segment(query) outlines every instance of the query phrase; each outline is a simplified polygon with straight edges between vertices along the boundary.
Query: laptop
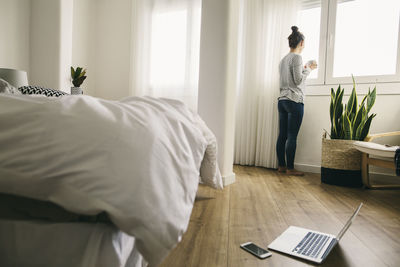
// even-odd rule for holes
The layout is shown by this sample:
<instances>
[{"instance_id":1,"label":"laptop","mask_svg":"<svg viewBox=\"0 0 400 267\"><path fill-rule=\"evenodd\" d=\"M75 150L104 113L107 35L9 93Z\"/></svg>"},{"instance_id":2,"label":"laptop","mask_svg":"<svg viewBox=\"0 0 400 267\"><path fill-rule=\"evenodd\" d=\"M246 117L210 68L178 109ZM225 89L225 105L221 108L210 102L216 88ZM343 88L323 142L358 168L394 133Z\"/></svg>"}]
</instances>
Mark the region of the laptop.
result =
<instances>
[{"instance_id":1,"label":"laptop","mask_svg":"<svg viewBox=\"0 0 400 267\"><path fill-rule=\"evenodd\" d=\"M362 207L363 203L361 203L338 234L337 236L294 226L291 226L287 229L268 246L269 249L281 252L317 263L322 263L327 257L331 251L338 243L352 223Z\"/></svg>"}]
</instances>

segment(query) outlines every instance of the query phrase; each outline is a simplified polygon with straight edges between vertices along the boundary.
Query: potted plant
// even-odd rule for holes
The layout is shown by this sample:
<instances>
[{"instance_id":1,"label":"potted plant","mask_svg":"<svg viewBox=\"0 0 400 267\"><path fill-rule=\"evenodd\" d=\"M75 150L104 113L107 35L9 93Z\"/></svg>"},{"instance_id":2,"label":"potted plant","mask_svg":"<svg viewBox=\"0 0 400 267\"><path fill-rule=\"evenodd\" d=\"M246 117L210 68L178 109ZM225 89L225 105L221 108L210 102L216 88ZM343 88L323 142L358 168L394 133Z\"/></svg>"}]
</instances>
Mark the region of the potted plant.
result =
<instances>
[{"instance_id":1,"label":"potted plant","mask_svg":"<svg viewBox=\"0 0 400 267\"><path fill-rule=\"evenodd\" d=\"M353 143L357 140L363 140L367 137L372 121L376 114L368 115L375 102L376 96L376 86L371 92L370 88L367 93L358 106L355 80L353 76L353 89L347 103L344 107L342 102L344 93L344 89L339 85L337 90L331 89L330 114L331 130L329 135L330 139L326 138L327 132L325 131L322 141L321 174L321 182L329 184L352 187L362 187L361 168L361 153L353 147Z\"/></svg>"},{"instance_id":2,"label":"potted plant","mask_svg":"<svg viewBox=\"0 0 400 267\"><path fill-rule=\"evenodd\" d=\"M86 75L85 77L86 71L87 70L80 67L77 67L76 70L71 66L71 77L72 83L74 86L75 87L71 87L71 94L83 94L83 91L80 87L81 85L87 77Z\"/></svg>"}]
</instances>

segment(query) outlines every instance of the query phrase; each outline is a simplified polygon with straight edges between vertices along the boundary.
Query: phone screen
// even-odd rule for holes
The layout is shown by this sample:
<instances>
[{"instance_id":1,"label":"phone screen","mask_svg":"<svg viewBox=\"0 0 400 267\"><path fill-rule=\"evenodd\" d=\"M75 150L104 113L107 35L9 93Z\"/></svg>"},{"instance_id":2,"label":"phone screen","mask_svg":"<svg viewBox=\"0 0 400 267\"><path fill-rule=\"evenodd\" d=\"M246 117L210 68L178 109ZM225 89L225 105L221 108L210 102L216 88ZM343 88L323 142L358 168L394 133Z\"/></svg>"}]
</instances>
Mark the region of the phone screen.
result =
<instances>
[{"instance_id":1,"label":"phone screen","mask_svg":"<svg viewBox=\"0 0 400 267\"><path fill-rule=\"evenodd\" d=\"M242 246L245 248L250 251L259 256L264 254L269 253L269 251L259 247L253 243L249 243L249 244Z\"/></svg>"}]
</instances>

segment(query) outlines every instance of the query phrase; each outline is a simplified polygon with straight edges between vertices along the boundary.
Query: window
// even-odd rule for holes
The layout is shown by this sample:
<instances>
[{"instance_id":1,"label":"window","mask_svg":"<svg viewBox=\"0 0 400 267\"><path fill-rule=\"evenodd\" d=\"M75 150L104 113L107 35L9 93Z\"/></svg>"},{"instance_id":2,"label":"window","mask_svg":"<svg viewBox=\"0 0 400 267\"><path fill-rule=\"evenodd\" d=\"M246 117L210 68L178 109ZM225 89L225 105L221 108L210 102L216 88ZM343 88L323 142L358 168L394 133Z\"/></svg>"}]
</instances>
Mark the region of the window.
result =
<instances>
[{"instance_id":1,"label":"window","mask_svg":"<svg viewBox=\"0 0 400 267\"><path fill-rule=\"evenodd\" d=\"M187 14L187 10L180 10L182 11L159 12L153 13L151 34L150 65L150 84L151 88L159 88L168 87L183 88L185 77L186 36Z\"/></svg>"},{"instance_id":2,"label":"window","mask_svg":"<svg viewBox=\"0 0 400 267\"><path fill-rule=\"evenodd\" d=\"M326 84L351 83L351 74L357 77L357 81L361 83L390 82L400 82L400 60L398 56L399 50L399 24L400 0L302 0L302 9L299 13L299 28L306 36L306 46L303 53L303 60L317 59L319 66L318 72L313 73L309 80L309 84Z\"/></svg>"},{"instance_id":3,"label":"window","mask_svg":"<svg viewBox=\"0 0 400 267\"><path fill-rule=\"evenodd\" d=\"M147 5L149 5L147 16L145 20L146 26L141 30L146 33L145 37L147 41L139 40L148 46L147 54L138 60L146 63L141 66L147 70L144 75L146 94L158 97L167 97L181 100L194 110L197 110L197 99L199 67L201 15L201 1L197 0L185 1L187 0L176 0L172 1L158 0L150 1L146 0L142 0Z\"/></svg>"},{"instance_id":4,"label":"window","mask_svg":"<svg viewBox=\"0 0 400 267\"><path fill-rule=\"evenodd\" d=\"M302 10L299 12L298 23L300 30L306 37L305 43L305 47L303 51L302 56L305 62L312 59L317 60L315 61L320 62L320 32L321 10L321 4L320 0L315 1L303 1L302 6ZM314 71L310 73L309 79L318 79L319 71Z\"/></svg>"},{"instance_id":5,"label":"window","mask_svg":"<svg viewBox=\"0 0 400 267\"><path fill-rule=\"evenodd\" d=\"M397 48L399 25L399 13L400 1L396 0L357 0L353 1L338 1L337 5L336 18L335 37L333 65L333 77L344 77L353 74L358 76L377 75L391 75L396 74ZM357 14L356 20L354 14Z\"/></svg>"}]
</instances>

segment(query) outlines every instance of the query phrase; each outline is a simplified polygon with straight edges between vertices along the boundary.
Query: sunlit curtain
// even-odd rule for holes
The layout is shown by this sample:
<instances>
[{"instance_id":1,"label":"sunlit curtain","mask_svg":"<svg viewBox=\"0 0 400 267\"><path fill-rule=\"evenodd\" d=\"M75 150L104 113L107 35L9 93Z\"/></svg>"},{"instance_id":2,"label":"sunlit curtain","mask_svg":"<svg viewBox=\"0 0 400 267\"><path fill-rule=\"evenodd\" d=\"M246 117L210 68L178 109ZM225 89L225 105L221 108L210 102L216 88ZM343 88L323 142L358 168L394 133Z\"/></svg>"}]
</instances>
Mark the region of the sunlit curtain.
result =
<instances>
[{"instance_id":1,"label":"sunlit curtain","mask_svg":"<svg viewBox=\"0 0 400 267\"><path fill-rule=\"evenodd\" d=\"M131 41L132 50L131 61L132 70L131 89L133 95L147 95L172 98L181 100L194 110L197 110L197 99L198 83L200 36L201 12L201 0L132 0L133 6L132 36Z\"/></svg>"},{"instance_id":2,"label":"sunlit curtain","mask_svg":"<svg viewBox=\"0 0 400 267\"><path fill-rule=\"evenodd\" d=\"M291 32L290 27L295 24L300 1L292 0L244 0L241 7L239 56L238 77L239 84L236 107L235 142L235 149L234 164L262 166L272 168L277 166L275 147L278 131L277 99L279 95L279 75L278 68L281 58L289 51L287 38Z\"/></svg>"}]
</instances>

